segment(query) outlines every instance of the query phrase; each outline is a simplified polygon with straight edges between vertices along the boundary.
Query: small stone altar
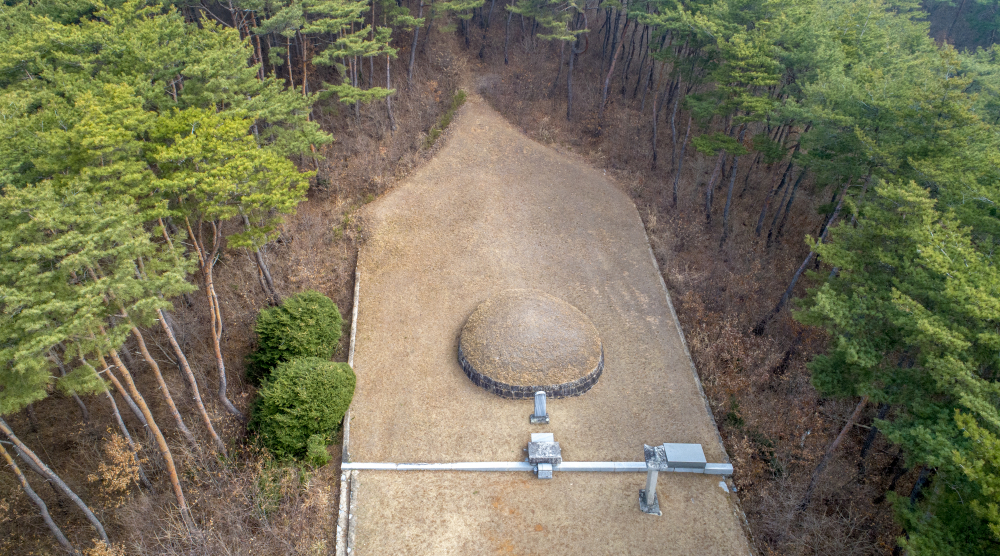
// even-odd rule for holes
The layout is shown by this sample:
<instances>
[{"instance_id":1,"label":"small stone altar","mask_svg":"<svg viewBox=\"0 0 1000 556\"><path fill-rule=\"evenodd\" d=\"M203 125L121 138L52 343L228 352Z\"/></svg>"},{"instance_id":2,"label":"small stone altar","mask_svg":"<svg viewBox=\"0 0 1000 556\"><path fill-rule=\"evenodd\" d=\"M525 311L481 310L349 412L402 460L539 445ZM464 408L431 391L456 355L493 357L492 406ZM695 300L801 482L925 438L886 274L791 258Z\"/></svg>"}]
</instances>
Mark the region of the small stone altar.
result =
<instances>
[{"instance_id":1,"label":"small stone altar","mask_svg":"<svg viewBox=\"0 0 1000 556\"><path fill-rule=\"evenodd\" d=\"M558 398L582 395L594 386L600 377L604 366L603 346L596 328L584 314L568 303L544 292L527 289L505 290L479 305L468 319L459 338L458 357L465 374L477 385L501 397L515 399L533 398L536 392L544 391L548 397Z\"/></svg>"}]
</instances>

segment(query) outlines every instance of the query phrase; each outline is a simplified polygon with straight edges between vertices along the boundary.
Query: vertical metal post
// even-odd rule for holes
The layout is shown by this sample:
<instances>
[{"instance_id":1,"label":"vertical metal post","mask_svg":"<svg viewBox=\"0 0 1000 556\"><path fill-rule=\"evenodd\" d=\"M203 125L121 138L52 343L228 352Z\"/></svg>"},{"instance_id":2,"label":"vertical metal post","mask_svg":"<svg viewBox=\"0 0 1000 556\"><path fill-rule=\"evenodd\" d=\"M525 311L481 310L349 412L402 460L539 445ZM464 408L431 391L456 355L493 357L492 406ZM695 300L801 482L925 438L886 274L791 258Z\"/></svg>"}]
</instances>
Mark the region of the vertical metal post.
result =
<instances>
[{"instance_id":1,"label":"vertical metal post","mask_svg":"<svg viewBox=\"0 0 1000 556\"><path fill-rule=\"evenodd\" d=\"M656 488L659 470L669 470L669 462L664 446L652 446L644 445L644 455L647 471L647 475L645 488L640 490L639 503L641 511L648 514L662 516L656 494Z\"/></svg>"},{"instance_id":2,"label":"vertical metal post","mask_svg":"<svg viewBox=\"0 0 1000 556\"><path fill-rule=\"evenodd\" d=\"M648 470L644 492L646 505L650 507L654 506L656 495L656 490L658 475L658 471L653 469Z\"/></svg>"}]
</instances>

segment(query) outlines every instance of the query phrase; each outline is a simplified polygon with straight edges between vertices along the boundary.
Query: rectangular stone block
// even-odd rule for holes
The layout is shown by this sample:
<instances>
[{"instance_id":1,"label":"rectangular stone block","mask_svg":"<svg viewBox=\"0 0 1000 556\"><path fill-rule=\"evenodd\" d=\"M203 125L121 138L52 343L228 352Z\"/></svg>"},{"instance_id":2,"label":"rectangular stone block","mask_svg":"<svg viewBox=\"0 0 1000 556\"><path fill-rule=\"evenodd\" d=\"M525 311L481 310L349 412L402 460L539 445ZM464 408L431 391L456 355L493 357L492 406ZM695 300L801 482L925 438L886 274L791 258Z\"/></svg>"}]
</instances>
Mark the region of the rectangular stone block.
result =
<instances>
[{"instance_id":1,"label":"rectangular stone block","mask_svg":"<svg viewBox=\"0 0 1000 556\"><path fill-rule=\"evenodd\" d=\"M669 467L674 468L687 468L704 469L706 465L707 461L701 444L693 444L665 443L663 447Z\"/></svg>"},{"instance_id":2,"label":"rectangular stone block","mask_svg":"<svg viewBox=\"0 0 1000 556\"><path fill-rule=\"evenodd\" d=\"M562 464L561 449L558 443L554 441L553 433L532 433L532 440L528 445L528 458L530 463L535 464L541 463L554 464Z\"/></svg>"}]
</instances>

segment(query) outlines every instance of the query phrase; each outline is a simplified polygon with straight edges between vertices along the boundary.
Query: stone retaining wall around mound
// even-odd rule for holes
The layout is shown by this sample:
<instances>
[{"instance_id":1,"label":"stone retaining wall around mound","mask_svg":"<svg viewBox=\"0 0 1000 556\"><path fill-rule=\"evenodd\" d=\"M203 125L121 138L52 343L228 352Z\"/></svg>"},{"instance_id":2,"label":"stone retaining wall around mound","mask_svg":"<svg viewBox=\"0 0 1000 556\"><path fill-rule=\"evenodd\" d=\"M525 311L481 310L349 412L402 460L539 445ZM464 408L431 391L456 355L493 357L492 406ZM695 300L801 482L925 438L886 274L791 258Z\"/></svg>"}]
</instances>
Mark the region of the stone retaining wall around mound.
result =
<instances>
[{"instance_id":1,"label":"stone retaining wall around mound","mask_svg":"<svg viewBox=\"0 0 1000 556\"><path fill-rule=\"evenodd\" d=\"M603 371L604 361L603 345L602 347L599 361L595 369L582 378L569 382L557 385L532 385L528 386L512 385L499 382L476 371L463 353L460 343L458 349L458 359L461 367L470 380L478 386L500 397L510 399L526 399L534 397L535 392L544 390L548 398L561 398L579 396L590 390L598 381Z\"/></svg>"}]
</instances>

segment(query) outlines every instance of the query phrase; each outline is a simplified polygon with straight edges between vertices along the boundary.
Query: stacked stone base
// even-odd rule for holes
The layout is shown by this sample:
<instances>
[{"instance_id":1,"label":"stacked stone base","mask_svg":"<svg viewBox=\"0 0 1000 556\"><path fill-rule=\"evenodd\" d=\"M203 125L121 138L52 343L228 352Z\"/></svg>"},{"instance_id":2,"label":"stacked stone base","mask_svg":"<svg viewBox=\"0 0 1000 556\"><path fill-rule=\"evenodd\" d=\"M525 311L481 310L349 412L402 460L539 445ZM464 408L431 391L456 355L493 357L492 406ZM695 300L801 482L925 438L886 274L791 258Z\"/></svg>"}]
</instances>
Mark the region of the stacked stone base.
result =
<instances>
[{"instance_id":1,"label":"stacked stone base","mask_svg":"<svg viewBox=\"0 0 1000 556\"><path fill-rule=\"evenodd\" d=\"M466 358L460 344L458 350L458 359L463 370L470 380L478 386L498 396L509 399L526 399L534 397L535 392L545 391L548 398L562 398L578 396L587 392L598 382L603 370L604 362L603 345L599 361L595 369L586 375L576 380L561 384L518 385L506 384L478 372Z\"/></svg>"}]
</instances>

